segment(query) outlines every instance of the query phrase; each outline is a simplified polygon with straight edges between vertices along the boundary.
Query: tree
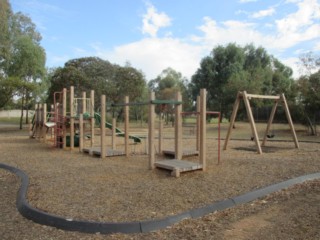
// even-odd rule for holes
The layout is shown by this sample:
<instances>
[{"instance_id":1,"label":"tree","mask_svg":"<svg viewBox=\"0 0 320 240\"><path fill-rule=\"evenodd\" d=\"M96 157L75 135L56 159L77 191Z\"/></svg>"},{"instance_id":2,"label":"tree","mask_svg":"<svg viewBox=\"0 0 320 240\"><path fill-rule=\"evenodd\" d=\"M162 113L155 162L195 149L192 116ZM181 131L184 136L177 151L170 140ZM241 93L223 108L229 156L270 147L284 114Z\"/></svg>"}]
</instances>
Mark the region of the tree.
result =
<instances>
[{"instance_id":1,"label":"tree","mask_svg":"<svg viewBox=\"0 0 320 240\"><path fill-rule=\"evenodd\" d=\"M10 16L12 16L11 6L7 0L1 0L0 3L0 54L0 75L4 75L6 67L9 62L10 52L10 37L9 22Z\"/></svg>"},{"instance_id":2,"label":"tree","mask_svg":"<svg viewBox=\"0 0 320 240\"><path fill-rule=\"evenodd\" d=\"M14 14L11 10L11 7L8 1L1 1L1 15L0 19L1 23L1 31L2 29L0 40L0 72L1 78L0 85L1 96L0 107L3 107L14 96L20 96L22 99L21 104L22 102L21 110L28 107L30 97L36 98L35 91L45 73L45 51L40 45L41 35L36 29L35 25L30 18L19 12ZM21 111L21 115L20 128L22 128L23 111ZM28 113L26 117L26 122L28 122Z\"/></svg>"},{"instance_id":3,"label":"tree","mask_svg":"<svg viewBox=\"0 0 320 240\"><path fill-rule=\"evenodd\" d=\"M81 96L81 92L93 89L95 92L95 106L100 106L100 95L105 94L109 103L118 103L124 101L124 96L128 95L131 102L134 101L142 95L146 86L145 80L142 73L129 65L122 67L96 57L88 57L86 58L82 58L70 60L65 63L64 67L56 69L50 78L50 87L48 93L48 103L53 103L53 96L54 92L62 91L63 88L68 88L71 86L75 86L75 95ZM118 114L121 115L120 109Z\"/></svg>"},{"instance_id":4,"label":"tree","mask_svg":"<svg viewBox=\"0 0 320 240\"><path fill-rule=\"evenodd\" d=\"M233 43L226 46L219 46L213 49L210 55L201 60L200 67L192 77L190 87L194 100L201 87L208 89L208 108L221 112L222 117L229 117L237 92L245 90L248 92L258 94L276 94L288 92L293 82L292 76L292 70L281 63L274 57L269 55L264 48L260 47L256 48L251 44L244 47L240 47ZM259 106L260 102L253 102L253 105Z\"/></svg>"},{"instance_id":5,"label":"tree","mask_svg":"<svg viewBox=\"0 0 320 240\"><path fill-rule=\"evenodd\" d=\"M179 91L181 92L183 105L183 109L190 110L192 106L192 103L188 89L188 83L186 79L182 75L180 72L178 72L171 68L167 68L162 71L160 75L158 75L156 79L151 80L148 85L149 89L155 92L156 99L169 100L174 100L176 92ZM165 117L166 115L166 122L167 124L172 115L174 106L166 106ZM159 105L156 109L159 113L161 109Z\"/></svg>"},{"instance_id":6,"label":"tree","mask_svg":"<svg viewBox=\"0 0 320 240\"><path fill-rule=\"evenodd\" d=\"M36 89L39 81L45 74L45 53L44 49L32 41L30 37L26 35L22 35L17 38L14 44L14 48L15 50L12 55L12 64L10 64L8 72L10 76L14 76L18 77L21 81L21 85L20 95L22 99L20 128L22 128L23 111L26 106L27 111L30 97L36 98L36 96L32 96L32 92ZM26 116L26 123L28 123L28 113Z\"/></svg>"}]
</instances>

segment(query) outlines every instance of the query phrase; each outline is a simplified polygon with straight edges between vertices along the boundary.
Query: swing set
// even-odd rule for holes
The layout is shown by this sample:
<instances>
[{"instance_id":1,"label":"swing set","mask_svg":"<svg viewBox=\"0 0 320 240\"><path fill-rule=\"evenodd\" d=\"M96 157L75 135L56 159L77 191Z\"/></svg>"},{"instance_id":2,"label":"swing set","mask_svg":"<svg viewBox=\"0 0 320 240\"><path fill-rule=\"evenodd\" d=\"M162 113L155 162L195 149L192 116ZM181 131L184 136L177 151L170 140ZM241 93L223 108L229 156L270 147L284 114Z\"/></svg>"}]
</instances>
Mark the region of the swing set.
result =
<instances>
[{"instance_id":1,"label":"swing set","mask_svg":"<svg viewBox=\"0 0 320 240\"><path fill-rule=\"evenodd\" d=\"M226 150L228 142L230 139L231 134L239 107L240 101L243 100L245 105L246 110L252 132L252 136L251 140L254 140L257 148L257 153L262 154L261 145L264 146L266 145L267 138L273 138L275 133L270 133L270 129L276 112L277 106L282 102L288 122L292 135L294 143L296 148L299 148L299 144L291 117L287 102L284 94L278 95L277 96L263 95L249 94L245 91L241 92L238 92L236 100L233 107L233 111L231 116L230 123L223 149ZM259 139L255 122L251 108L250 103L250 99L265 99L274 100L274 104L270 114L265 133L263 139L262 144L260 145Z\"/></svg>"}]
</instances>

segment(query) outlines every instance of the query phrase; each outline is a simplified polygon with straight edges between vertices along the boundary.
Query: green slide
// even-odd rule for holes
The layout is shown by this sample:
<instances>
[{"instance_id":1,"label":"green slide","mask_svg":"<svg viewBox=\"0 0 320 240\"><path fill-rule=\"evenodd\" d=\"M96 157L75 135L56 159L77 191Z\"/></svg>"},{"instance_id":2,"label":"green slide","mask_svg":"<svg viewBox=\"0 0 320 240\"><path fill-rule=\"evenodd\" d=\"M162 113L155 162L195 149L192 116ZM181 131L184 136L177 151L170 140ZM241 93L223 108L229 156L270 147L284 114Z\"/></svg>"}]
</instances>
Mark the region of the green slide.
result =
<instances>
[{"instance_id":1,"label":"green slide","mask_svg":"<svg viewBox=\"0 0 320 240\"><path fill-rule=\"evenodd\" d=\"M135 143L141 143L142 139L136 136L130 135L129 134L129 139L133 139ZM101 117L99 113L94 113L94 117L96 122L99 124L101 123ZM116 135L122 137L126 136L125 135L125 133L118 128L114 129L116 130ZM112 124L111 124L107 122L106 121L105 125L107 128L112 129Z\"/></svg>"}]
</instances>

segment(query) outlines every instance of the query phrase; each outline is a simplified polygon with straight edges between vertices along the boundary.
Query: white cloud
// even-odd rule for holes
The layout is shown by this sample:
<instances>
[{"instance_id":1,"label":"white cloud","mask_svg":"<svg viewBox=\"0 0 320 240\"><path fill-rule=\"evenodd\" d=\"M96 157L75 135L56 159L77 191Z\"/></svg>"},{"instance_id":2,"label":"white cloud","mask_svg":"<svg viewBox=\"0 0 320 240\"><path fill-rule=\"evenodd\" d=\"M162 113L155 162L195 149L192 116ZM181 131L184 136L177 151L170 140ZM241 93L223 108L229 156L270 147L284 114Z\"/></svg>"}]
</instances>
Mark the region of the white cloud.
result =
<instances>
[{"instance_id":1,"label":"white cloud","mask_svg":"<svg viewBox=\"0 0 320 240\"><path fill-rule=\"evenodd\" d=\"M189 78L194 74L198 67L200 60L203 56L201 47L192 45L181 41L182 40L171 38L146 38L139 41L124 45L115 47L112 51L106 51L96 46L96 55L104 59L107 59L112 62L122 65L128 60L134 68L141 69L145 74L147 80L154 79L166 68L171 67L177 71L181 72L183 76Z\"/></svg>"},{"instance_id":2,"label":"white cloud","mask_svg":"<svg viewBox=\"0 0 320 240\"><path fill-rule=\"evenodd\" d=\"M316 43L313 50L316 51L320 51L320 41Z\"/></svg>"},{"instance_id":3,"label":"white cloud","mask_svg":"<svg viewBox=\"0 0 320 240\"><path fill-rule=\"evenodd\" d=\"M315 0L305 0L299 2L297 11L281 19L276 21L276 25L278 33L278 39L277 44L279 48L288 48L293 46L303 41L313 40L311 39L319 38L320 34L320 25L319 21L320 17L320 4Z\"/></svg>"},{"instance_id":4,"label":"white cloud","mask_svg":"<svg viewBox=\"0 0 320 240\"><path fill-rule=\"evenodd\" d=\"M290 67L293 71L293 75L292 77L296 79L300 76L301 72L301 70L299 64L300 61L298 57L289 57L291 58L287 58L281 59L282 63L285 64L285 65Z\"/></svg>"},{"instance_id":5,"label":"white cloud","mask_svg":"<svg viewBox=\"0 0 320 240\"><path fill-rule=\"evenodd\" d=\"M235 21L233 20L218 22L209 17L204 17L202 25L198 27L202 34L194 35L185 41L174 37L171 32L163 37L157 37L158 29L171 25L171 19L167 14L158 12L154 6L149 6L146 14L142 16L142 32L149 36L138 41L114 47L113 49L105 50L102 44L94 44L91 46L94 52L86 55L94 55L121 65L128 61L136 68L142 70L148 80L154 79L165 69L170 67L182 73L183 76L190 78L196 71L202 58L207 55L212 49L218 45L223 45L233 42L242 46L246 44L252 43L256 45L265 47L269 53L274 55L283 62L294 70L294 77L297 77L299 73L297 63L299 59L292 57L282 57L282 52L304 41L319 39L320 33L319 14L319 5L316 0L306 0L297 2L298 10L281 19L271 22L258 23L245 21ZM256 13L256 17L261 16L266 16L275 12L275 8L268 8L273 9L265 12L261 11ZM266 33L261 30L261 25L268 26L271 32ZM315 45L316 50L320 48L320 44ZM82 49L77 49L76 53L81 53Z\"/></svg>"},{"instance_id":6,"label":"white cloud","mask_svg":"<svg viewBox=\"0 0 320 240\"><path fill-rule=\"evenodd\" d=\"M143 16L143 20L142 33L144 34L148 34L152 37L156 37L157 33L160 28L169 26L171 25L171 21L170 17L166 14L162 12L160 13L158 13L154 6L149 4L147 11L148 12L144 15Z\"/></svg>"},{"instance_id":7,"label":"white cloud","mask_svg":"<svg viewBox=\"0 0 320 240\"><path fill-rule=\"evenodd\" d=\"M265 10L261 10L257 12L252 14L251 17L254 18L261 18L269 16L272 16L275 12L275 8L271 7Z\"/></svg>"},{"instance_id":8,"label":"white cloud","mask_svg":"<svg viewBox=\"0 0 320 240\"><path fill-rule=\"evenodd\" d=\"M253 23L238 21L226 21L219 24L214 20L208 17L204 17L204 24L198 28L205 34L201 37L194 37L195 42L196 41L205 43L210 51L214 47L219 44L223 45L231 42L235 42L240 45L244 45L250 43L254 43L257 45L265 45L264 43L271 41L270 37L266 37L260 32L255 29L256 25Z\"/></svg>"}]
</instances>

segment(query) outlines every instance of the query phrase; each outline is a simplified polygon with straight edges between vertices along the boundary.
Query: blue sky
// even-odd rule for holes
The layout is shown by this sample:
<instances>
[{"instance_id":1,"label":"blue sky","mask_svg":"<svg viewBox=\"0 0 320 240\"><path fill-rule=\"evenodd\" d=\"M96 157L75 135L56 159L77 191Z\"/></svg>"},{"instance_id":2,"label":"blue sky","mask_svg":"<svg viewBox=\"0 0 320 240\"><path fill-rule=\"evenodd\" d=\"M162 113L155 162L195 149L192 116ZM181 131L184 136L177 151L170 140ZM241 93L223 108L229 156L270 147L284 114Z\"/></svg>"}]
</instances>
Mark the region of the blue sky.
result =
<instances>
[{"instance_id":1,"label":"blue sky","mask_svg":"<svg viewBox=\"0 0 320 240\"><path fill-rule=\"evenodd\" d=\"M42 37L41 45L47 52L47 67L54 67L63 66L65 62L71 59L90 56L96 56L114 63L123 65L127 62L144 73L147 80L153 79L159 75L164 68L171 67L189 79L196 71L202 58L208 55L214 47L232 42L242 46L252 42L256 47L261 46L285 64L293 68L295 77L300 75L297 63L301 54L308 51L312 51L316 54L320 54L320 0L231 0L225 1L215 0L80 0L10 0L11 5L14 12L20 11L31 17Z\"/></svg>"}]
</instances>

